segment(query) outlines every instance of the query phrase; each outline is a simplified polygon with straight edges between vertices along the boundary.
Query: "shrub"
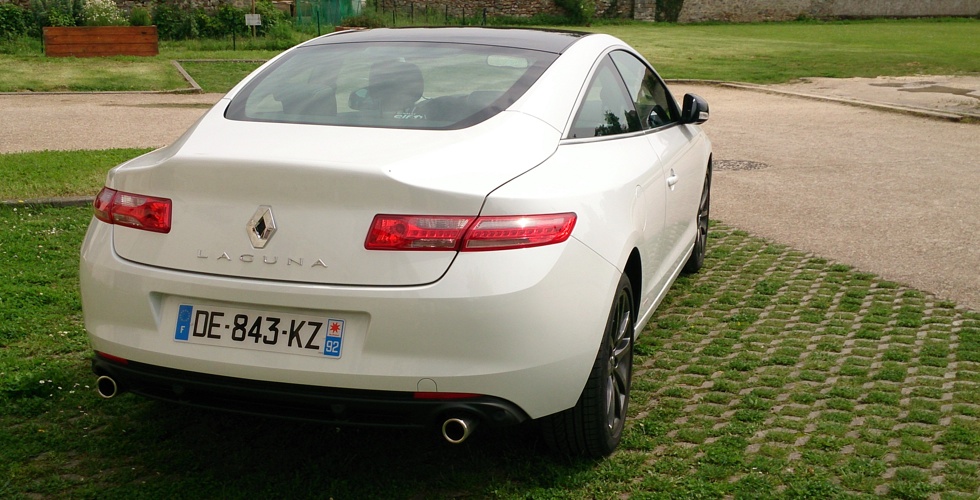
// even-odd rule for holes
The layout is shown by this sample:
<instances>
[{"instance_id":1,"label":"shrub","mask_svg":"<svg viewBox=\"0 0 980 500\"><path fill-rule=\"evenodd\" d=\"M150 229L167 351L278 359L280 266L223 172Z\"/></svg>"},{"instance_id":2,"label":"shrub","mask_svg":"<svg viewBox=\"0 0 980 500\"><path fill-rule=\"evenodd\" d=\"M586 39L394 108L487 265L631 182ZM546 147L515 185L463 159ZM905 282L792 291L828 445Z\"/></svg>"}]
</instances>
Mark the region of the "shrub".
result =
<instances>
[{"instance_id":1,"label":"shrub","mask_svg":"<svg viewBox=\"0 0 980 500\"><path fill-rule=\"evenodd\" d=\"M124 26L129 24L127 19L121 9L116 5L115 0L87 0L82 9L82 15L85 26Z\"/></svg>"},{"instance_id":2,"label":"shrub","mask_svg":"<svg viewBox=\"0 0 980 500\"><path fill-rule=\"evenodd\" d=\"M245 10L234 6L231 4L224 4L217 9L213 15L214 22L219 32L212 36L226 36L234 33L240 36L246 35L248 30L244 23Z\"/></svg>"},{"instance_id":3,"label":"shrub","mask_svg":"<svg viewBox=\"0 0 980 500\"><path fill-rule=\"evenodd\" d=\"M83 5L83 0L31 0L31 9L34 15L36 34L40 34L40 28L48 26L57 27L81 25L83 21L82 17Z\"/></svg>"},{"instance_id":4,"label":"shrub","mask_svg":"<svg viewBox=\"0 0 980 500\"><path fill-rule=\"evenodd\" d=\"M204 9L199 7L189 13L190 18L193 25L192 32L195 37L214 38L222 36L221 27L214 16Z\"/></svg>"},{"instance_id":5,"label":"shrub","mask_svg":"<svg viewBox=\"0 0 980 500\"><path fill-rule=\"evenodd\" d=\"M344 26L353 27L376 28L385 27L385 22L378 14L371 12L367 12L358 15L352 16L342 19L340 25Z\"/></svg>"},{"instance_id":6,"label":"shrub","mask_svg":"<svg viewBox=\"0 0 980 500\"><path fill-rule=\"evenodd\" d=\"M27 33L28 25L28 12L20 7L11 3L0 4L0 39L12 39Z\"/></svg>"},{"instance_id":7,"label":"shrub","mask_svg":"<svg viewBox=\"0 0 980 500\"><path fill-rule=\"evenodd\" d=\"M596 14L596 5L594 0L555 0L555 4L564 10L575 24L590 25Z\"/></svg>"},{"instance_id":8,"label":"shrub","mask_svg":"<svg viewBox=\"0 0 980 500\"><path fill-rule=\"evenodd\" d=\"M257 31L260 34L264 35L272 30L278 25L288 23L287 15L281 10L274 6L270 0L260 0L255 3L255 13L261 15L261 20L262 24Z\"/></svg>"},{"instance_id":9,"label":"shrub","mask_svg":"<svg viewBox=\"0 0 980 500\"><path fill-rule=\"evenodd\" d=\"M132 9L129 16L129 24L133 26L149 26L153 24L151 16L149 12L146 8L137 6Z\"/></svg>"},{"instance_id":10,"label":"shrub","mask_svg":"<svg viewBox=\"0 0 980 500\"><path fill-rule=\"evenodd\" d=\"M683 5L684 0L656 0L655 5L656 5L655 18L656 21L677 22L679 18Z\"/></svg>"},{"instance_id":11,"label":"shrub","mask_svg":"<svg viewBox=\"0 0 980 500\"><path fill-rule=\"evenodd\" d=\"M189 12L182 9L176 5L171 3L156 3L152 9L152 16L153 22L157 27L158 35L161 39L182 40L189 38L193 38L197 36L196 27Z\"/></svg>"}]
</instances>

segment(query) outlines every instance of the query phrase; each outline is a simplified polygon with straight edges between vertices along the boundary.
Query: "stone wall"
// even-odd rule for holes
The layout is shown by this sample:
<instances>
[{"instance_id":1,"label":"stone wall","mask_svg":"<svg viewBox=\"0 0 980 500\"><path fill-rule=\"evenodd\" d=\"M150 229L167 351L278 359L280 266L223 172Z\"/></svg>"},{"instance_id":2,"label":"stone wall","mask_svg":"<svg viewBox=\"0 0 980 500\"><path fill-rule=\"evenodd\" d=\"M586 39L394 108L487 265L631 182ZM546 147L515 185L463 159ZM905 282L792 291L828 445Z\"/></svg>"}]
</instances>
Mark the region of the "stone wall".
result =
<instances>
[{"instance_id":1,"label":"stone wall","mask_svg":"<svg viewBox=\"0 0 980 500\"><path fill-rule=\"evenodd\" d=\"M459 17L461 12L465 11L467 18L478 16L486 9L488 17L502 16L511 17L529 17L539 14L564 15L563 9L555 5L554 0L378 0L382 10L387 12L394 8L401 12L407 12L413 5L417 12L421 12L426 8L442 13L448 8L450 17ZM634 0L595 0L596 4L597 16L604 17L624 17L629 18L632 14Z\"/></svg>"},{"instance_id":2,"label":"stone wall","mask_svg":"<svg viewBox=\"0 0 980 500\"><path fill-rule=\"evenodd\" d=\"M712 21L739 22L781 21L803 18L824 19L890 17L961 17L980 16L980 0L685 0L678 21L684 23ZM480 16L485 8L488 16L528 17L538 14L562 14L562 10L551 0L380 0L388 11L393 5L400 10L407 10L412 3L419 12L427 6L432 10L444 11L448 5L451 16L458 17L464 11L467 17ZM599 17L620 17L651 20L656 19L656 0L595 0ZM214 9L223 4L230 3L240 7L250 5L249 0L169 0L179 5ZM133 6L140 5L150 8L156 0L117 0L118 5L128 12ZM7 1L29 8L30 0L0 0Z\"/></svg>"},{"instance_id":3,"label":"stone wall","mask_svg":"<svg viewBox=\"0 0 980 500\"><path fill-rule=\"evenodd\" d=\"M388 12L395 8L400 12L408 12L413 5L416 12L423 12L426 8L440 14L448 10L448 15L452 17L460 17L462 11L469 18L481 15L485 8L488 16L529 17L539 13L558 14L560 11L551 0L378 0L381 10Z\"/></svg>"},{"instance_id":4,"label":"stone wall","mask_svg":"<svg viewBox=\"0 0 980 500\"><path fill-rule=\"evenodd\" d=\"M775 21L795 20L802 17L820 19L892 17L928 17L973 16L980 15L980 0L685 0L678 21L683 23L711 21L744 22Z\"/></svg>"},{"instance_id":5,"label":"stone wall","mask_svg":"<svg viewBox=\"0 0 980 500\"><path fill-rule=\"evenodd\" d=\"M737 22L784 21L802 18L826 19L849 18L980 16L980 0L685 0L678 21L684 23L712 21ZM485 8L488 16L530 17L536 14L562 14L562 10L555 6L554 0L379 0L384 10L389 11L394 7L401 11L407 11L412 3L419 12L426 7L442 12L448 5L450 16L458 17L460 12L465 12L467 17L479 16ZM596 0L597 16L631 18L642 20L654 20L656 16L656 0Z\"/></svg>"}]
</instances>

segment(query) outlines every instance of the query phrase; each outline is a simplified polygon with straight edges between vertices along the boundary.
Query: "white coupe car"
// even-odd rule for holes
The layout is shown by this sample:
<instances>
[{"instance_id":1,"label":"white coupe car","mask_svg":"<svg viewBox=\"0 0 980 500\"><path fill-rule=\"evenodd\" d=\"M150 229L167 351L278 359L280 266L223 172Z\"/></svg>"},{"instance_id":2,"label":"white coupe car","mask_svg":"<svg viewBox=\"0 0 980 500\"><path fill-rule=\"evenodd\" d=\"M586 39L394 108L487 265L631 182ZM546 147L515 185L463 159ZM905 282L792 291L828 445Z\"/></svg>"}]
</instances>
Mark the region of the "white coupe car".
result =
<instances>
[{"instance_id":1,"label":"white coupe car","mask_svg":"<svg viewBox=\"0 0 980 500\"><path fill-rule=\"evenodd\" d=\"M100 393L107 398L124 391L183 404L344 424L434 427L450 442L462 442L477 425L502 426L536 420L547 442L561 453L606 456L618 446L627 415L634 341L679 273L698 271L705 256L712 163L710 142L698 125L708 119L708 105L689 93L680 107L652 67L623 41L603 34L474 28L414 28L339 32L308 41L267 62L228 93L176 142L110 170L81 251L81 292Z\"/></svg>"}]
</instances>

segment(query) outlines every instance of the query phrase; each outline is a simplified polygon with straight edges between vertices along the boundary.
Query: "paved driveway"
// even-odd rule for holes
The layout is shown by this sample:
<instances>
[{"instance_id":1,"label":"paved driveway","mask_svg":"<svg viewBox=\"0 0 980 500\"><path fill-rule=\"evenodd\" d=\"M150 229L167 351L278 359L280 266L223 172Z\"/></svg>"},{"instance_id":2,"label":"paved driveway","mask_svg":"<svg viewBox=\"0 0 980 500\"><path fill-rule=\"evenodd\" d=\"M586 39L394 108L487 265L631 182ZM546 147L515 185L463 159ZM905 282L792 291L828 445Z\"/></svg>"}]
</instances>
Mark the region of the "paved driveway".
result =
<instances>
[{"instance_id":1,"label":"paved driveway","mask_svg":"<svg viewBox=\"0 0 980 500\"><path fill-rule=\"evenodd\" d=\"M706 127L715 145L716 173L711 216L762 237L879 274L887 279L906 283L980 311L980 125L957 123L755 91L712 86L678 85L673 88L678 96L690 90L708 99L713 114ZM46 149L84 149L162 146L174 140L221 95L176 95L103 94L90 95L0 96L0 152Z\"/></svg>"},{"instance_id":2,"label":"paved driveway","mask_svg":"<svg viewBox=\"0 0 980 500\"><path fill-rule=\"evenodd\" d=\"M765 164L765 169L725 170L726 162L719 162L713 194L712 217L763 237L905 283L980 311L980 126L919 117L852 106L718 87L684 86L674 92L693 91L708 99L712 113L705 127L713 141L716 160L744 160ZM745 162L728 164L735 169L764 166Z\"/></svg>"}]
</instances>

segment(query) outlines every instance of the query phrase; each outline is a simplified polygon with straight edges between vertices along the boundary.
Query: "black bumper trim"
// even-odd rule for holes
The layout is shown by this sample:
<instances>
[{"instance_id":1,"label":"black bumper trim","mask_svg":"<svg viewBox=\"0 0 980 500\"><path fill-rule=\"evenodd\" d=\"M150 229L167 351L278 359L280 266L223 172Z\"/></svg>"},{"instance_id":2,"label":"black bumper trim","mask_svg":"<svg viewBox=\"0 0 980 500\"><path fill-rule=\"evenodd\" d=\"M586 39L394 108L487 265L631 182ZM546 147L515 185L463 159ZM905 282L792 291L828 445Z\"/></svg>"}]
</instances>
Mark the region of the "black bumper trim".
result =
<instances>
[{"instance_id":1,"label":"black bumper trim","mask_svg":"<svg viewBox=\"0 0 980 500\"><path fill-rule=\"evenodd\" d=\"M484 396L463 399L437 400L415 399L412 392L357 390L251 380L185 371L129 361L125 365L95 355L92 361L93 372L99 376L108 376L114 379L121 390L154 399L191 406L248 414L344 425L387 427L430 427L440 425L446 418L471 417L493 427L516 425L528 420L528 415L514 404L499 398Z\"/></svg>"}]
</instances>

